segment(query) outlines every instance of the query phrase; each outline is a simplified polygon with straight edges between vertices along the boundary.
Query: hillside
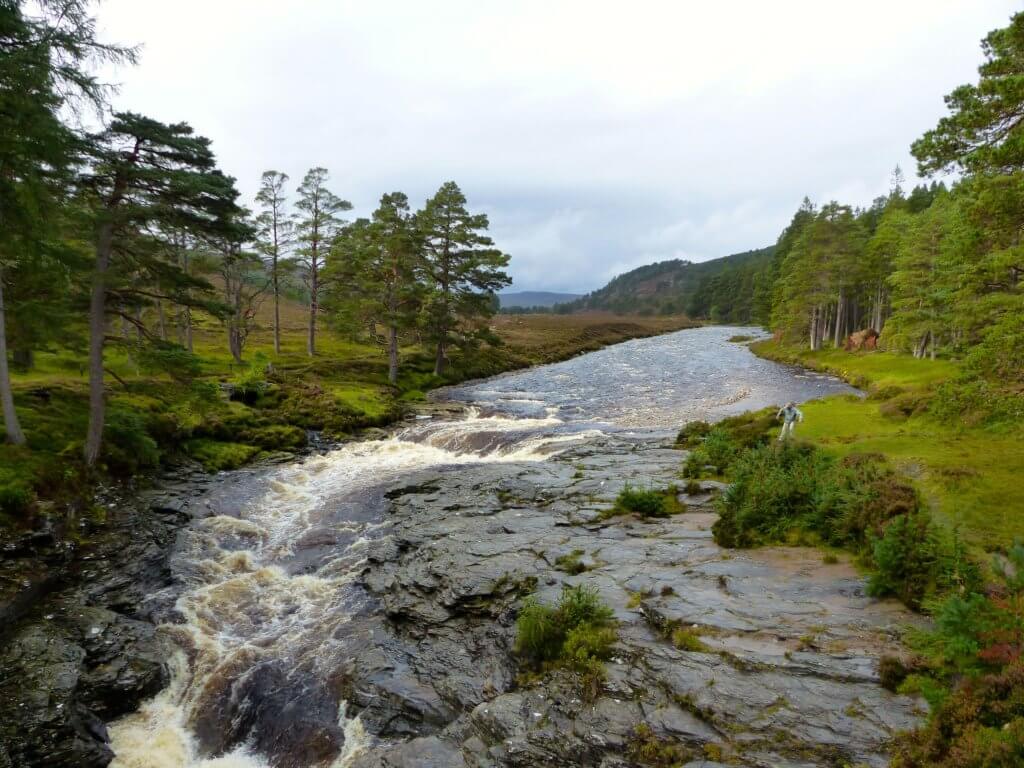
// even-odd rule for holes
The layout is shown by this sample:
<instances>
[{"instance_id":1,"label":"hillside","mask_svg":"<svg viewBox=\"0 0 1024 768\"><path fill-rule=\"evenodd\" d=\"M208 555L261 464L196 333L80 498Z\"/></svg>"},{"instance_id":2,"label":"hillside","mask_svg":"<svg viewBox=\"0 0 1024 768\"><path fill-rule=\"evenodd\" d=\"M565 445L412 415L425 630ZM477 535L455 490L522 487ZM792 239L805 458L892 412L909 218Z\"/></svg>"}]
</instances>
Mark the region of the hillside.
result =
<instances>
[{"instance_id":1,"label":"hillside","mask_svg":"<svg viewBox=\"0 0 1024 768\"><path fill-rule=\"evenodd\" d=\"M516 308L550 307L556 304L571 302L581 297L581 294L551 292L545 291L511 291L498 294L501 309Z\"/></svg>"},{"instance_id":2,"label":"hillside","mask_svg":"<svg viewBox=\"0 0 1024 768\"><path fill-rule=\"evenodd\" d=\"M693 315L702 315L704 312L690 312L690 303L699 292L702 281L710 281L728 274L735 274L737 278L748 276L752 279L757 269L768 263L774 250L774 245L698 263L676 259L643 266L618 276L602 288L563 306L566 311L591 310L595 309L619 312L641 312L645 314L672 314L688 312ZM729 321L746 321L741 317L729 317Z\"/></svg>"}]
</instances>

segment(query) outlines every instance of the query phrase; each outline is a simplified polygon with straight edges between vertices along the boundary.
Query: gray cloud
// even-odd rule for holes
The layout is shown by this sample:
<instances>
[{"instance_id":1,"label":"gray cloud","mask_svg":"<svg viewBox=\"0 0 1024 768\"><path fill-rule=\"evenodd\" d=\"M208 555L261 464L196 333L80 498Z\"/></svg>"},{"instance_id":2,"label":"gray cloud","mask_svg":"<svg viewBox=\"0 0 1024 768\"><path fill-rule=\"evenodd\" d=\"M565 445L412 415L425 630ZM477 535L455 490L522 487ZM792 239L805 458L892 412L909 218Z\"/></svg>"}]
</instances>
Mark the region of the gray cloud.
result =
<instances>
[{"instance_id":1,"label":"gray cloud","mask_svg":"<svg viewBox=\"0 0 1024 768\"><path fill-rule=\"evenodd\" d=\"M264 0L108 0L100 6L100 25L113 40L145 43L140 66L115 75L124 84L116 106L190 123L213 140L222 164L250 198L264 168L289 172L294 182L313 164L330 168L333 189L366 215L383 192L401 188L418 204L446 179L458 180L474 206L490 214L495 240L510 253L517 288L588 291L628 268L669 257L703 260L772 243L804 195L864 205L886 190L895 163L913 180L908 144L943 113L942 94L973 78L980 59L978 41L989 29L1004 25L1017 4L1005 0L833 3L811 2L636 3L459 1L366 3L308 0L286 4Z\"/></svg>"}]
</instances>

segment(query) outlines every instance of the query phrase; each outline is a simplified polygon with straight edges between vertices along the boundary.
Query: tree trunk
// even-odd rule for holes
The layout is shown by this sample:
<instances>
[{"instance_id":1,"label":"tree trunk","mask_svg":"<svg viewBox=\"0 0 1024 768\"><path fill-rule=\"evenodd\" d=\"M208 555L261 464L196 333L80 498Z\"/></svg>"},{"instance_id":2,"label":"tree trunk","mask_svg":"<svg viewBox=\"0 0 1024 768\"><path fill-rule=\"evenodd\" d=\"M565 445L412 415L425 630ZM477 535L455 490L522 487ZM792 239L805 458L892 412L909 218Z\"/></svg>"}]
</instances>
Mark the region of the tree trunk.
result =
<instances>
[{"instance_id":1,"label":"tree trunk","mask_svg":"<svg viewBox=\"0 0 1024 768\"><path fill-rule=\"evenodd\" d=\"M106 222L101 226L97 246L97 254L90 301L89 320L90 341L89 348L89 419L84 454L86 465L92 467L96 462L100 453L105 415L104 371L103 358L105 335L105 308L106 274L109 264L113 233L113 223Z\"/></svg>"},{"instance_id":2,"label":"tree trunk","mask_svg":"<svg viewBox=\"0 0 1024 768\"><path fill-rule=\"evenodd\" d=\"M277 255L275 251L272 269L273 292L274 302L274 329L273 334L274 352L279 355L281 351L280 340L280 319L279 296L279 285Z\"/></svg>"},{"instance_id":3,"label":"tree trunk","mask_svg":"<svg viewBox=\"0 0 1024 768\"><path fill-rule=\"evenodd\" d=\"M441 376L443 373L445 365L445 346L443 340L439 339L437 343L434 373L437 376Z\"/></svg>"},{"instance_id":4,"label":"tree trunk","mask_svg":"<svg viewBox=\"0 0 1024 768\"><path fill-rule=\"evenodd\" d=\"M0 271L0 397L7 441L17 445L24 444L25 438L20 426L13 399L13 394L8 363L8 356L6 339L5 312L2 271Z\"/></svg>"},{"instance_id":5,"label":"tree trunk","mask_svg":"<svg viewBox=\"0 0 1024 768\"><path fill-rule=\"evenodd\" d=\"M316 262L315 246L311 255L310 264L310 298L308 328L307 349L308 356L315 356L316 317L318 309L318 266Z\"/></svg>"},{"instance_id":6,"label":"tree trunk","mask_svg":"<svg viewBox=\"0 0 1024 768\"><path fill-rule=\"evenodd\" d=\"M840 346L840 340L843 334L843 328L846 315L846 304L842 292L840 292L836 308L836 313L834 327L833 346L837 348Z\"/></svg>"},{"instance_id":7,"label":"tree trunk","mask_svg":"<svg viewBox=\"0 0 1024 768\"><path fill-rule=\"evenodd\" d=\"M818 348L818 341L819 335L818 328L820 320L820 310L817 306L813 308L812 313L810 327L810 350L815 352Z\"/></svg>"},{"instance_id":8,"label":"tree trunk","mask_svg":"<svg viewBox=\"0 0 1024 768\"><path fill-rule=\"evenodd\" d=\"M158 319L159 331L161 340L165 342L167 341L166 317L162 300L157 300Z\"/></svg>"},{"instance_id":9,"label":"tree trunk","mask_svg":"<svg viewBox=\"0 0 1024 768\"><path fill-rule=\"evenodd\" d=\"M388 375L389 381L392 385L397 384L398 366L399 357L398 352L398 330L396 326L389 326L389 333L388 351L389 355L389 371Z\"/></svg>"}]
</instances>

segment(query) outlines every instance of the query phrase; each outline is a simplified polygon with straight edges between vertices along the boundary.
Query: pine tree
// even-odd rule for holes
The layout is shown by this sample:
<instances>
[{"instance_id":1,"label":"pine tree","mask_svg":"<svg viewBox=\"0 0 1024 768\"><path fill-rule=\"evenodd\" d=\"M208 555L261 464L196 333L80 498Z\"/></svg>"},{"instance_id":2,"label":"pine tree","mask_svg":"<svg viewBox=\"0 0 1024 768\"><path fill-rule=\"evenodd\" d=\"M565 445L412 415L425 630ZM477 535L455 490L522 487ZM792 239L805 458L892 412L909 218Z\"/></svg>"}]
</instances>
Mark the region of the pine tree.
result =
<instances>
[{"instance_id":1,"label":"pine tree","mask_svg":"<svg viewBox=\"0 0 1024 768\"><path fill-rule=\"evenodd\" d=\"M488 227L487 215L468 213L465 197L455 182L446 182L417 215L417 224L423 240L430 290L424 306L425 324L435 345L435 375L443 374L448 346L465 338L472 325L490 317L494 312L492 297L498 290L511 284L511 278L502 270L509 264L509 256L494 247L493 240L484 233Z\"/></svg>"},{"instance_id":2,"label":"pine tree","mask_svg":"<svg viewBox=\"0 0 1024 768\"><path fill-rule=\"evenodd\" d=\"M293 222L286 209L287 201L284 188L289 179L288 175L269 169L262 174L260 188L255 200L261 206L261 211L256 220L258 228L258 247L268 266L274 305L273 340L275 353L280 355L280 284L286 257L293 240Z\"/></svg>"},{"instance_id":3,"label":"pine tree","mask_svg":"<svg viewBox=\"0 0 1024 768\"><path fill-rule=\"evenodd\" d=\"M383 196L370 221L360 220L344 229L331 252L329 305L339 318L375 326L382 325L387 330L383 341L388 357L388 379L391 384L397 383L399 364L399 344L402 333L416 328L423 297L423 243L405 193L395 192Z\"/></svg>"},{"instance_id":4,"label":"pine tree","mask_svg":"<svg viewBox=\"0 0 1024 768\"><path fill-rule=\"evenodd\" d=\"M9 298L31 297L30 291L18 291L17 278L33 274L43 263L61 259L70 252L54 241L59 213L71 169L79 157L80 137L61 118L61 111L75 108L84 102L98 108L104 105L105 89L88 70L89 63L100 61L134 61L135 50L100 43L95 37L95 24L89 13L89 3L76 0L42 0L30 6L32 15L25 11L26 3L9 0L0 4L0 204L0 346L0 403L8 442L25 442L14 405L9 369L7 345ZM36 327L57 333L57 312L34 316Z\"/></svg>"},{"instance_id":5,"label":"pine tree","mask_svg":"<svg viewBox=\"0 0 1024 768\"><path fill-rule=\"evenodd\" d=\"M943 338L948 340L952 324L951 302L956 271L949 269L952 228L954 224L954 204L948 195L942 195L926 210L902 225L905 229L894 260L894 270L888 280L892 294L893 315L886 343L893 348L911 351L915 357L924 357L927 353L934 359L937 349Z\"/></svg>"},{"instance_id":6,"label":"pine tree","mask_svg":"<svg viewBox=\"0 0 1024 768\"><path fill-rule=\"evenodd\" d=\"M167 259L162 239L150 233L181 232L217 235L220 218L233 207L236 194L232 180L216 170L208 139L195 135L188 124L165 124L133 113L118 113L107 129L92 138L93 165L82 179L96 222L95 257L89 311L89 423L85 446L85 463L95 465L100 453L105 415L104 371L103 357L107 334L107 315L111 312L145 332L134 311L144 301L158 298L185 305L203 304L212 286L191 276ZM191 289L201 290L199 297Z\"/></svg>"},{"instance_id":7,"label":"pine tree","mask_svg":"<svg viewBox=\"0 0 1024 768\"><path fill-rule=\"evenodd\" d=\"M298 250L299 262L302 267L309 296L309 313L307 343L307 354L313 356L316 352L316 329L322 285L321 274L332 243L343 222L338 214L352 209L351 203L336 196L325 186L329 178L327 169L317 167L309 171L298 188L299 199L296 205L300 212L297 228L298 238L302 245Z\"/></svg>"}]
</instances>

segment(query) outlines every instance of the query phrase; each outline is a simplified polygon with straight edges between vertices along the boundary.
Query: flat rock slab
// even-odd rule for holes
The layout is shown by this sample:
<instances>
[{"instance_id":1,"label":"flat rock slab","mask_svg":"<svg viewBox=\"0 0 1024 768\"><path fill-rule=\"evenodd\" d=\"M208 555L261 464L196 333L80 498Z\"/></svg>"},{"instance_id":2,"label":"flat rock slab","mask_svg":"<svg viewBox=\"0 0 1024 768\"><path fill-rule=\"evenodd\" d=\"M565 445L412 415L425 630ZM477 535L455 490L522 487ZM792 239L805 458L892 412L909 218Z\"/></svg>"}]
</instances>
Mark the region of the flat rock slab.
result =
<instances>
[{"instance_id":1,"label":"flat rock slab","mask_svg":"<svg viewBox=\"0 0 1024 768\"><path fill-rule=\"evenodd\" d=\"M628 515L601 519L624 485L661 486L677 483L681 454L657 441L612 436L575 447L542 463L471 465L409 477L389 492L391 532L371 550L361 581L384 609L374 634L388 638L357 652L345 672L350 704L379 742L354 759L356 768L392 766L628 766L644 733L690 757L687 767L887 765L886 742L897 731L914 727L925 713L923 701L882 690L877 678L878 657L898 650L901 629L920 620L895 602L867 598L862 580L848 561L825 566L816 550L787 548L740 551L719 548L709 534L714 516L703 493L696 511L649 522ZM518 687L514 619L526 593L554 603L564 585L595 586L620 621L619 640L600 691L584 692L572 674L560 670ZM702 651L680 650L671 643L671 631L682 626L701 636ZM559 558L574 554L587 570L573 576L558 569Z\"/></svg>"}]
</instances>

